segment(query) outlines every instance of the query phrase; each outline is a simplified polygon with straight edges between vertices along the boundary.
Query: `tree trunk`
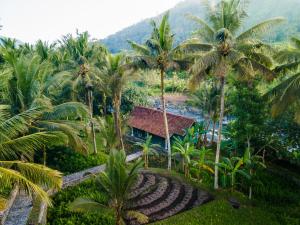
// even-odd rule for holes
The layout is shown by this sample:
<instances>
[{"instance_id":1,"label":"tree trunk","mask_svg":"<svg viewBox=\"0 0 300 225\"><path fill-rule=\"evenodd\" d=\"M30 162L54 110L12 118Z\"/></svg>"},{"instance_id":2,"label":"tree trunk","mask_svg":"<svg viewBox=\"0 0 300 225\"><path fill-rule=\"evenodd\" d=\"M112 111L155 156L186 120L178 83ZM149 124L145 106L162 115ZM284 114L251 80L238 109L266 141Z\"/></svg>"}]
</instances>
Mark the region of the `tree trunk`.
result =
<instances>
[{"instance_id":1,"label":"tree trunk","mask_svg":"<svg viewBox=\"0 0 300 225\"><path fill-rule=\"evenodd\" d=\"M47 156L45 144L43 147L43 165L46 166L46 159L47 157L46 154Z\"/></svg>"},{"instance_id":2,"label":"tree trunk","mask_svg":"<svg viewBox=\"0 0 300 225\"><path fill-rule=\"evenodd\" d=\"M215 131L216 121L213 121L213 127L211 141L211 145L213 145L214 141L214 137Z\"/></svg>"},{"instance_id":3,"label":"tree trunk","mask_svg":"<svg viewBox=\"0 0 300 225\"><path fill-rule=\"evenodd\" d=\"M121 225L121 211L118 207L116 210L116 225Z\"/></svg>"},{"instance_id":4,"label":"tree trunk","mask_svg":"<svg viewBox=\"0 0 300 225\"><path fill-rule=\"evenodd\" d=\"M205 128L204 141L204 143L203 143L205 147L207 144L207 132L209 128L211 120L210 122L210 118L209 120L208 118L207 125Z\"/></svg>"},{"instance_id":5,"label":"tree trunk","mask_svg":"<svg viewBox=\"0 0 300 225\"><path fill-rule=\"evenodd\" d=\"M220 152L222 137L222 128L224 112L224 107L225 89L225 77L221 77L221 82L220 86L221 92L220 113L219 124L218 136L217 145L216 155L215 162L215 171L214 184L214 188L217 189L219 188L219 181L218 183L219 178L218 174L219 170L218 169L218 165L220 157Z\"/></svg>"},{"instance_id":6,"label":"tree trunk","mask_svg":"<svg viewBox=\"0 0 300 225\"><path fill-rule=\"evenodd\" d=\"M103 116L106 116L107 112L107 105L106 104L107 98L105 93L104 92L102 98L103 112Z\"/></svg>"},{"instance_id":7,"label":"tree trunk","mask_svg":"<svg viewBox=\"0 0 300 225\"><path fill-rule=\"evenodd\" d=\"M116 134L120 142L120 148L124 150L124 146L122 134L121 128L120 115L120 102L121 98L120 94L117 94L117 96L115 96L114 105L114 118L115 124Z\"/></svg>"},{"instance_id":8,"label":"tree trunk","mask_svg":"<svg viewBox=\"0 0 300 225\"><path fill-rule=\"evenodd\" d=\"M91 90L88 90L88 103L90 115L90 122L92 135L93 145L93 153L96 154L97 154L97 150L96 139L95 130L93 120L93 97L92 99L93 94Z\"/></svg>"},{"instance_id":9,"label":"tree trunk","mask_svg":"<svg viewBox=\"0 0 300 225\"><path fill-rule=\"evenodd\" d=\"M167 142L168 160L168 170L171 170L171 148L169 132L168 123L167 117L166 110L164 91L164 71L165 70L161 69L161 102L163 113L163 117L165 130L165 134Z\"/></svg>"},{"instance_id":10,"label":"tree trunk","mask_svg":"<svg viewBox=\"0 0 300 225\"><path fill-rule=\"evenodd\" d=\"M249 188L249 198L251 201L252 197L252 181ZM251 168L250 170L250 174L251 180L253 175L253 171Z\"/></svg>"}]
</instances>

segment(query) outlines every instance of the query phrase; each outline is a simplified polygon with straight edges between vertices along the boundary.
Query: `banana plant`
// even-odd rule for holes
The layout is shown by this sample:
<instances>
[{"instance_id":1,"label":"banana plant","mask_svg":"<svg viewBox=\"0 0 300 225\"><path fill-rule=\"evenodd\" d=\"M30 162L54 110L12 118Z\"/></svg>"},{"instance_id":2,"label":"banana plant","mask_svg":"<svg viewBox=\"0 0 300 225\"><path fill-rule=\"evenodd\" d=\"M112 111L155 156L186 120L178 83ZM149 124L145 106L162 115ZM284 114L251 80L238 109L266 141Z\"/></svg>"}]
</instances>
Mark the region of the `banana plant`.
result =
<instances>
[{"instance_id":1,"label":"banana plant","mask_svg":"<svg viewBox=\"0 0 300 225\"><path fill-rule=\"evenodd\" d=\"M195 146L188 142L187 144L185 141L175 137L175 142L172 148L173 153L172 154L173 157L179 156L181 158L182 168L184 172L185 177L189 177L189 171L191 163L191 156L197 155L196 154L197 150L195 147Z\"/></svg>"},{"instance_id":2,"label":"banana plant","mask_svg":"<svg viewBox=\"0 0 300 225\"><path fill-rule=\"evenodd\" d=\"M251 201L252 197L253 194L252 191L253 182L253 178L255 175L256 171L260 168L266 168L266 166L263 162L263 157L253 154L251 154L251 149L249 148L248 147L245 151L243 160L245 164L246 169L248 169L250 177L250 181L249 194L248 196Z\"/></svg>"},{"instance_id":3,"label":"banana plant","mask_svg":"<svg viewBox=\"0 0 300 225\"><path fill-rule=\"evenodd\" d=\"M144 168L147 169L149 165L149 155L153 155L157 156L158 154L158 153L155 149L156 147L160 147L160 145L156 144L152 144L152 136L150 135L148 135L145 142L139 142L134 145L136 145L141 147L142 149L144 161Z\"/></svg>"},{"instance_id":4,"label":"banana plant","mask_svg":"<svg viewBox=\"0 0 300 225\"><path fill-rule=\"evenodd\" d=\"M230 179L230 182L231 190L234 191L236 183L236 175L239 174L249 180L251 179L251 176L243 166L244 166L244 158L240 157L233 157L231 158L223 157L223 159L221 163L218 163L218 165L223 175L223 179L222 182L225 187L226 185L227 177L231 178Z\"/></svg>"},{"instance_id":5,"label":"banana plant","mask_svg":"<svg viewBox=\"0 0 300 225\"><path fill-rule=\"evenodd\" d=\"M204 148L206 147L202 147L199 152L199 159L197 160L192 160L193 169L195 169L197 174L197 177L198 181L202 182L201 175L204 171L209 173L214 174L214 170L213 169L210 165L214 164L213 163L212 161L206 159L208 158L206 156L212 151L209 149Z\"/></svg>"}]
</instances>

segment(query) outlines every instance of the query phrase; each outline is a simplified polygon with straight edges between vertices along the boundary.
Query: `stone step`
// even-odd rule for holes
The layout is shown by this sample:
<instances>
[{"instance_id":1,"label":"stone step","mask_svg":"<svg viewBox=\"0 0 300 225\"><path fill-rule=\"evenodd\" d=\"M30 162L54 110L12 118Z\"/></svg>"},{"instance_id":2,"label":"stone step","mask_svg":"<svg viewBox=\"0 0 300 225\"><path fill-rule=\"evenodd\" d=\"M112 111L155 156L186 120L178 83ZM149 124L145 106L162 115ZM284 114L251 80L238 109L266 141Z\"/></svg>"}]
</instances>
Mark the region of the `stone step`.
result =
<instances>
[{"instance_id":1,"label":"stone step","mask_svg":"<svg viewBox=\"0 0 300 225\"><path fill-rule=\"evenodd\" d=\"M163 197L154 201L150 204L149 205L145 205L142 207L137 209L137 210L146 215L151 217L152 214L159 212L163 210L173 204L173 203L180 195L183 190L181 190L181 186L177 181L173 181L168 185L170 186L170 190L166 195L163 199Z\"/></svg>"},{"instance_id":2,"label":"stone step","mask_svg":"<svg viewBox=\"0 0 300 225\"><path fill-rule=\"evenodd\" d=\"M132 188L132 190L138 189L138 188L142 186L145 181L144 173L139 173L138 177L135 183Z\"/></svg>"},{"instance_id":3,"label":"stone step","mask_svg":"<svg viewBox=\"0 0 300 225\"><path fill-rule=\"evenodd\" d=\"M142 186L141 184L141 187L134 190L133 189L129 196L129 199L133 199L136 198L141 195L145 194L146 192L151 190L156 183L156 176L152 174L145 173L144 175L144 179L146 180Z\"/></svg>"},{"instance_id":4,"label":"stone step","mask_svg":"<svg viewBox=\"0 0 300 225\"><path fill-rule=\"evenodd\" d=\"M155 221L156 220L161 220L174 215L180 212L185 210L192 199L194 191L193 187L192 187L189 185L182 185L181 191L181 195L169 206L165 208L161 211L155 214L152 214L151 216L151 220ZM196 195L195 198L196 199L197 199Z\"/></svg>"},{"instance_id":5,"label":"stone step","mask_svg":"<svg viewBox=\"0 0 300 225\"><path fill-rule=\"evenodd\" d=\"M197 195L197 200L194 202L193 207L201 205L206 203L214 199L212 195L205 191L199 190L196 192L198 192Z\"/></svg>"},{"instance_id":6,"label":"stone step","mask_svg":"<svg viewBox=\"0 0 300 225\"><path fill-rule=\"evenodd\" d=\"M170 189L168 190L169 186L170 186L169 183L170 182L167 178L158 176L159 177L156 177L157 182L154 186L153 190L143 195L139 196L137 197L139 198L131 199L132 202L130 206L131 209L135 210L141 207L143 207L149 205L155 201L163 197L164 193L165 194L169 194ZM167 189L168 191L167 193L166 193Z\"/></svg>"}]
</instances>

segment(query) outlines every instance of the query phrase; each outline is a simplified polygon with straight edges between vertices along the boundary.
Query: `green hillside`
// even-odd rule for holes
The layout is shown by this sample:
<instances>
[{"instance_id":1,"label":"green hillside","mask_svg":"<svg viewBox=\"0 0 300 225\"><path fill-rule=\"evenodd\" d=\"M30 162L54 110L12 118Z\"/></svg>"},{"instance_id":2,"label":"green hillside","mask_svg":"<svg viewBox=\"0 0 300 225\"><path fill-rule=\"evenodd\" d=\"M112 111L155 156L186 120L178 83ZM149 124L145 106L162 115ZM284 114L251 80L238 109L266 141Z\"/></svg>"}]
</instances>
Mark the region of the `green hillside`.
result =
<instances>
[{"instance_id":1,"label":"green hillside","mask_svg":"<svg viewBox=\"0 0 300 225\"><path fill-rule=\"evenodd\" d=\"M300 0L292 0L276 1L276 5L274 0L250 0L248 10L249 17L246 22L246 26L249 26L263 19L281 16L287 18L287 23L280 27L272 37L270 37L272 41L279 41L286 40L288 36L300 33ZM185 15L188 14L192 14L204 18L206 9L201 0L187 0L180 3L170 10L170 22L173 31L176 35L176 41L179 42L189 37L196 28L195 24L187 19ZM100 41L103 43L113 52L117 52L123 49L128 49L129 47L125 41L129 39L138 42L142 42L147 39L150 31L151 31L149 23L150 19L147 19L122 30ZM153 19L158 20L161 16L161 15Z\"/></svg>"}]
</instances>

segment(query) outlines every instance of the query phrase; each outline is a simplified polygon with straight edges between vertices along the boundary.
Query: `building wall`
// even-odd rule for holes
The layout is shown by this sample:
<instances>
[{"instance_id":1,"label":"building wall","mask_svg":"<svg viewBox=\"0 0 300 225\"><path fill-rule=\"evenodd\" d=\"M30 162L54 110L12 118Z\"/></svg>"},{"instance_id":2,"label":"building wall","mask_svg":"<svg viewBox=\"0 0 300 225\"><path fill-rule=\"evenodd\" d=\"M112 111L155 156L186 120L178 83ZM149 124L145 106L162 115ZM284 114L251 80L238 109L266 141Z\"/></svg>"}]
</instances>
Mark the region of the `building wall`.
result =
<instances>
[{"instance_id":1,"label":"building wall","mask_svg":"<svg viewBox=\"0 0 300 225\"><path fill-rule=\"evenodd\" d=\"M146 140L148 133L142 130L140 130L136 128L132 128L132 133L130 134L137 138L139 138L145 140ZM160 145L164 150L166 146L165 139L165 138L160 137L150 133L148 134L152 136L152 143ZM171 147L174 142L174 136L172 136L170 140L171 144ZM182 136L176 135L177 138L183 138Z\"/></svg>"}]
</instances>

